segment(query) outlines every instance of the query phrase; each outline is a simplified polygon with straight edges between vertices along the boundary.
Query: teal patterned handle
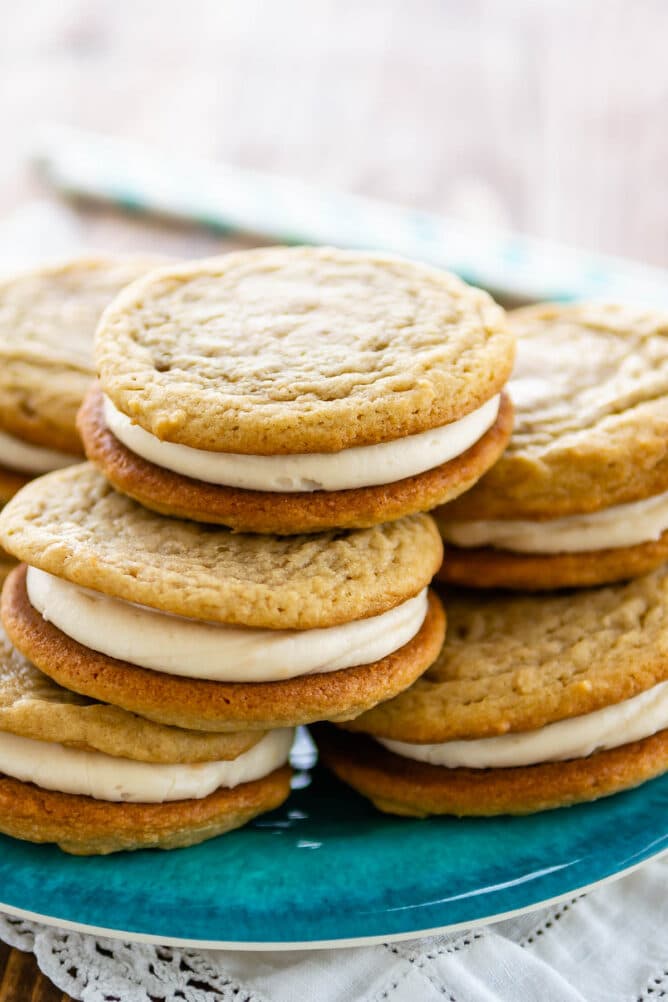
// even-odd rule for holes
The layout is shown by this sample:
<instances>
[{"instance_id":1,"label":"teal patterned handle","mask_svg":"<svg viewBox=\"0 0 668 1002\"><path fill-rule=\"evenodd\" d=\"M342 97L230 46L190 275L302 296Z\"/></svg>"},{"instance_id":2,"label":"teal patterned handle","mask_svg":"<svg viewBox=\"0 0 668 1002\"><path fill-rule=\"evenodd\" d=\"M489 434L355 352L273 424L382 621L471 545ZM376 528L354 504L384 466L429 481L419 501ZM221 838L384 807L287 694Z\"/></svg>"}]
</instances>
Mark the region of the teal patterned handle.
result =
<instances>
[{"instance_id":1,"label":"teal patterned handle","mask_svg":"<svg viewBox=\"0 0 668 1002\"><path fill-rule=\"evenodd\" d=\"M52 127L38 140L34 159L45 177L59 189L69 194L106 201L133 212L157 214L214 228L218 231L251 233L282 243L328 244L343 247L380 249L453 270L468 281L505 297L520 300L606 299L668 308L668 271L619 258L592 254L546 241L466 223L356 195L323 191L295 180L223 164L161 156L132 142L63 127Z\"/></svg>"}]
</instances>

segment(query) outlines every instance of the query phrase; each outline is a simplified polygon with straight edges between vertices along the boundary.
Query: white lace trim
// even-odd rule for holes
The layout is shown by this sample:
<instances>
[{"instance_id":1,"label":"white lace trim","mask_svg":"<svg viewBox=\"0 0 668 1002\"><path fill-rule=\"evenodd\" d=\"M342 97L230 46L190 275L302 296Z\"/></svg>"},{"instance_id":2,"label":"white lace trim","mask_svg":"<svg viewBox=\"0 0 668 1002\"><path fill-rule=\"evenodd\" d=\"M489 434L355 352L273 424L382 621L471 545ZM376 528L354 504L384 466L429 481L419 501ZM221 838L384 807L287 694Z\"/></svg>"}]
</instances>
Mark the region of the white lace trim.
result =
<instances>
[{"instance_id":1,"label":"white lace trim","mask_svg":"<svg viewBox=\"0 0 668 1002\"><path fill-rule=\"evenodd\" d=\"M221 955L162 946L122 942L43 926L29 921L0 915L0 938L15 948L35 954L40 969L58 988L82 1002L211 1002L271 1002L266 996L250 991L228 977L217 960Z\"/></svg>"}]
</instances>

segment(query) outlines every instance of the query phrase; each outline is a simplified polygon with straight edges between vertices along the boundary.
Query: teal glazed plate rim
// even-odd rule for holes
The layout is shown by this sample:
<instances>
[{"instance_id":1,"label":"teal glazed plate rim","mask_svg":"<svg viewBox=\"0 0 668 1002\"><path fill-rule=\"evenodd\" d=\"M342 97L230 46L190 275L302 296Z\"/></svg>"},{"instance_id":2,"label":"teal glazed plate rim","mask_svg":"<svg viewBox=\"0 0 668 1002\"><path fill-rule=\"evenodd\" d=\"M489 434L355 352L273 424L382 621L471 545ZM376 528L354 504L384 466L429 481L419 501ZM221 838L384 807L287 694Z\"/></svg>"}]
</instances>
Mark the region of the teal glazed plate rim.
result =
<instances>
[{"instance_id":1,"label":"teal glazed plate rim","mask_svg":"<svg viewBox=\"0 0 668 1002\"><path fill-rule=\"evenodd\" d=\"M524 817L407 819L383 814L318 767L311 774L299 773L288 803L244 828L191 848L168 852L146 851L102 857L70 857L51 845L35 845L0 836L0 911L112 937L203 948L265 950L340 947L409 938L491 922L559 900L620 875L668 849L668 774L630 791L595 802Z\"/></svg>"}]
</instances>

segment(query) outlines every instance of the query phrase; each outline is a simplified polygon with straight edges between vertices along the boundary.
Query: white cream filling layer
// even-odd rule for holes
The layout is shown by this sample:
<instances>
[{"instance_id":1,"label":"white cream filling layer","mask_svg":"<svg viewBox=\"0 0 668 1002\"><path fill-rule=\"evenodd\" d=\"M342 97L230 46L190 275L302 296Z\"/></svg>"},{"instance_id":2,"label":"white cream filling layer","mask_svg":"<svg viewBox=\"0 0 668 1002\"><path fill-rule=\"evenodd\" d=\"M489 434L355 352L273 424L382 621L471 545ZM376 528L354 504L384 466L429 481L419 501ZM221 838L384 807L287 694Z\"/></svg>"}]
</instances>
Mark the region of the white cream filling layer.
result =
<instances>
[{"instance_id":1,"label":"white cream filling layer","mask_svg":"<svg viewBox=\"0 0 668 1002\"><path fill-rule=\"evenodd\" d=\"M589 757L596 752L621 746L650 736L668 727L668 682L663 682L630 699L588 714L558 721L533 731L506 734L485 739L452 741L439 744L414 744L384 739L376 739L386 748L404 757L448 768L505 768Z\"/></svg>"},{"instance_id":2,"label":"white cream filling layer","mask_svg":"<svg viewBox=\"0 0 668 1002\"><path fill-rule=\"evenodd\" d=\"M301 631L261 629L200 622L172 615L110 597L78 586L30 566L27 575L27 592L31 604L48 621L80 644L111 657L143 667L185 677L230 682L268 682L373 663L399 649L418 633L427 613L428 601L426 588L416 596L383 614L333 627Z\"/></svg>"},{"instance_id":3,"label":"white cream filling layer","mask_svg":"<svg viewBox=\"0 0 668 1002\"><path fill-rule=\"evenodd\" d=\"M0 731L0 772L24 782L33 783L41 788L68 794L82 795L105 801L144 803L157 803L204 798L222 787L231 788L266 776L287 762L295 732L288 728L269 732L255 746L232 761L218 761L194 764L152 764L114 757L95 751L85 751L50 742L39 741Z\"/></svg>"},{"instance_id":4,"label":"white cream filling layer","mask_svg":"<svg viewBox=\"0 0 668 1002\"><path fill-rule=\"evenodd\" d=\"M498 395L460 420L425 432L389 442L347 449L334 453L264 456L211 452L160 440L119 411L108 397L104 397L104 415L107 426L121 443L137 455L158 466L203 482L243 489L271 492L302 492L343 490L391 483L432 469L462 454L483 436L495 422L499 411L500 399Z\"/></svg>"},{"instance_id":5,"label":"white cream filling layer","mask_svg":"<svg viewBox=\"0 0 668 1002\"><path fill-rule=\"evenodd\" d=\"M492 520L439 522L441 535L448 542L463 548L488 546L514 552L547 554L592 551L632 546L657 540L668 528L668 492L643 500L610 507L593 513L540 521L522 520Z\"/></svg>"},{"instance_id":6,"label":"white cream filling layer","mask_svg":"<svg viewBox=\"0 0 668 1002\"><path fill-rule=\"evenodd\" d=\"M24 441L0 430L0 465L24 474L39 475L77 463L81 462L82 457L35 445Z\"/></svg>"}]
</instances>

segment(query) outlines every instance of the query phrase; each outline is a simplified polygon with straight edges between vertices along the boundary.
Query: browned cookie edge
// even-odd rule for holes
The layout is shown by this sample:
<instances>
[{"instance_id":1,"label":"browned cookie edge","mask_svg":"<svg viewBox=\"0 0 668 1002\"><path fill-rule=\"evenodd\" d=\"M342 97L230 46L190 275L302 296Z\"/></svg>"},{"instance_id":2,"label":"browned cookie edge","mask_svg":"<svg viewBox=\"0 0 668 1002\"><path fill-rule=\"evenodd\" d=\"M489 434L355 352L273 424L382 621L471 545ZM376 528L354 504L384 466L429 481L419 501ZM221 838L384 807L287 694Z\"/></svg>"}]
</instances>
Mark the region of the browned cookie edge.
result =
<instances>
[{"instance_id":1,"label":"browned cookie edge","mask_svg":"<svg viewBox=\"0 0 668 1002\"><path fill-rule=\"evenodd\" d=\"M391 752L366 735L346 733L331 725L320 724L312 729L321 760L343 781L368 798L380 809L388 813L421 817L443 814L461 816L523 815L594 800L637 786L668 770L668 729L645 739L579 759L512 768L487 769L445 768L409 759Z\"/></svg>"},{"instance_id":2,"label":"browned cookie edge","mask_svg":"<svg viewBox=\"0 0 668 1002\"><path fill-rule=\"evenodd\" d=\"M291 768L284 766L265 777L230 789L222 787L205 798L154 804L105 802L88 797L51 791L0 774L0 831L15 838L40 843L57 843L64 851L76 855L94 855L149 848L172 849L196 844L243 825L259 814L275 809L286 800L290 792Z\"/></svg>"},{"instance_id":3,"label":"browned cookie edge","mask_svg":"<svg viewBox=\"0 0 668 1002\"><path fill-rule=\"evenodd\" d=\"M436 576L445 583L470 587L530 591L538 591L597 586L632 579L653 571L668 559L668 530L657 540L626 547L574 553L544 554L525 554L488 547L466 548L444 544L444 561Z\"/></svg>"},{"instance_id":4,"label":"browned cookie edge","mask_svg":"<svg viewBox=\"0 0 668 1002\"><path fill-rule=\"evenodd\" d=\"M438 597L430 591L428 613L420 630L411 641L383 659L367 665L266 683L228 683L187 678L142 668L109 657L81 645L48 622L33 608L26 593L26 565L20 565L9 575L2 593L2 620L11 642L40 670L66 688L139 714L153 720L190 729L211 731L266 730L324 719L349 719L405 690L435 661L445 637L445 613Z\"/></svg>"},{"instance_id":5,"label":"browned cookie edge","mask_svg":"<svg viewBox=\"0 0 668 1002\"><path fill-rule=\"evenodd\" d=\"M513 422L513 405L504 392L496 422L479 441L460 456L424 473L389 484L348 490L288 493L256 491L209 484L170 471L145 460L125 447L106 426L103 414L103 396L97 383L87 395L77 419L87 456L119 492L126 494L144 506L161 514L228 526L239 531L288 535L337 528L365 528L441 505L469 489L501 456L510 438Z\"/></svg>"}]
</instances>

